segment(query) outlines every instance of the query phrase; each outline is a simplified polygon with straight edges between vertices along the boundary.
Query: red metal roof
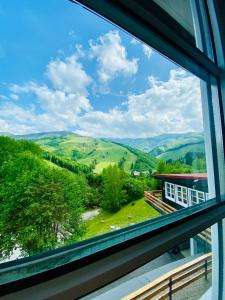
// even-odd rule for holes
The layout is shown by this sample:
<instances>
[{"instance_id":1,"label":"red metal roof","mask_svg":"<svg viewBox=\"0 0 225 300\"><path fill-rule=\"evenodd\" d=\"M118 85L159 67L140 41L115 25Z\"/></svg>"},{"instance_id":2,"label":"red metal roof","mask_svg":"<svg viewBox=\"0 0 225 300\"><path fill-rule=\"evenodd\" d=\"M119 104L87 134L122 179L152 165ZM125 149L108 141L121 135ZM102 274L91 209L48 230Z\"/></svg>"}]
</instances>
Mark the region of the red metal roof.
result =
<instances>
[{"instance_id":1,"label":"red metal roof","mask_svg":"<svg viewBox=\"0 0 225 300\"><path fill-rule=\"evenodd\" d=\"M208 178L207 173L192 173L188 174L156 174L153 176L159 179L161 178L162 179L167 178L180 179L184 179L197 180L195 179L202 180L207 180Z\"/></svg>"}]
</instances>

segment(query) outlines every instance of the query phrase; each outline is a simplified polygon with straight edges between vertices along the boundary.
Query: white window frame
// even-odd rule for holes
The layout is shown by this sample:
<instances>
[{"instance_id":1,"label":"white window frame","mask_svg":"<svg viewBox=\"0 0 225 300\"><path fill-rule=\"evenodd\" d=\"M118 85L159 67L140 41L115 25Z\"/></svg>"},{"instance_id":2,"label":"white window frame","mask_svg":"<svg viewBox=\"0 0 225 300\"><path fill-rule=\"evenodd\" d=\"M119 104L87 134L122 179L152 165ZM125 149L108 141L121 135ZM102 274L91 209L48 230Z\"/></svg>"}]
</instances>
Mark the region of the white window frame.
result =
<instances>
[{"instance_id":1,"label":"white window frame","mask_svg":"<svg viewBox=\"0 0 225 300\"><path fill-rule=\"evenodd\" d=\"M193 189L180 185L168 182L165 182L165 198L180 205L183 207L187 207L202 203L208 200L209 200L209 194L202 191L197 190Z\"/></svg>"},{"instance_id":2,"label":"white window frame","mask_svg":"<svg viewBox=\"0 0 225 300\"><path fill-rule=\"evenodd\" d=\"M206 193L205 192L193 189L190 189L189 187L189 197L190 205L194 205L205 202L206 200L206 195L205 195ZM193 201L193 194L195 194L196 202Z\"/></svg>"},{"instance_id":3,"label":"white window frame","mask_svg":"<svg viewBox=\"0 0 225 300\"><path fill-rule=\"evenodd\" d=\"M165 182L165 194L166 198L174 202L176 201L175 198L176 200L175 193L175 184L169 182Z\"/></svg>"},{"instance_id":4,"label":"white window frame","mask_svg":"<svg viewBox=\"0 0 225 300\"><path fill-rule=\"evenodd\" d=\"M176 203L177 203L182 206L184 207L188 207L189 206L188 199L188 188L184 186L179 185L175 185L175 191L176 199Z\"/></svg>"}]
</instances>

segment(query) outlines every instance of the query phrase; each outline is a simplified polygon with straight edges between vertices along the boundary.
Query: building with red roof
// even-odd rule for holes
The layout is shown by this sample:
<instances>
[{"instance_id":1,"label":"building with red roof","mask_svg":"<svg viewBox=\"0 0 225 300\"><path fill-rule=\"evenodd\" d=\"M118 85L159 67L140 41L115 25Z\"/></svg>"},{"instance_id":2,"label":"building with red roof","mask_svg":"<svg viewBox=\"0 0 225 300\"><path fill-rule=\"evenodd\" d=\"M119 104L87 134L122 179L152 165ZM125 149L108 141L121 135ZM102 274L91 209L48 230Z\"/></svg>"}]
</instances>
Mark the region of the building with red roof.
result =
<instances>
[{"instance_id":1,"label":"building with red roof","mask_svg":"<svg viewBox=\"0 0 225 300\"><path fill-rule=\"evenodd\" d=\"M205 201L209 199L208 192L208 185L207 181L208 177L206 173L193 173L189 174L155 174L154 177L162 181L162 197L163 201L168 203L173 206L177 208L186 207L198 204Z\"/></svg>"}]
</instances>

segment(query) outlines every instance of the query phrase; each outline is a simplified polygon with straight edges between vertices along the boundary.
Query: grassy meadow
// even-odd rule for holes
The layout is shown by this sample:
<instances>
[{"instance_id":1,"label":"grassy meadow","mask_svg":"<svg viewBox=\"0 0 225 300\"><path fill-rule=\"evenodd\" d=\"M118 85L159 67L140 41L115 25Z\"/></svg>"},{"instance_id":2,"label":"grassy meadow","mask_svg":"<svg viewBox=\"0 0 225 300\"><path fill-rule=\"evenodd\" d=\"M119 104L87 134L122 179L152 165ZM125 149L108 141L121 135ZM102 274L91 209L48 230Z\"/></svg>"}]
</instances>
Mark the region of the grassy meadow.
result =
<instances>
[{"instance_id":1,"label":"grassy meadow","mask_svg":"<svg viewBox=\"0 0 225 300\"><path fill-rule=\"evenodd\" d=\"M144 201L144 197L140 199L132 202L128 204L121 208L118 212L114 213L110 213L105 211L101 211L99 215L95 217L91 220L86 221L87 228L86 233L81 239L86 239L102 234L121 228L126 227L133 224L141 222L160 216L160 213L153 208ZM115 229L110 228L110 226L115 226Z\"/></svg>"}]
</instances>

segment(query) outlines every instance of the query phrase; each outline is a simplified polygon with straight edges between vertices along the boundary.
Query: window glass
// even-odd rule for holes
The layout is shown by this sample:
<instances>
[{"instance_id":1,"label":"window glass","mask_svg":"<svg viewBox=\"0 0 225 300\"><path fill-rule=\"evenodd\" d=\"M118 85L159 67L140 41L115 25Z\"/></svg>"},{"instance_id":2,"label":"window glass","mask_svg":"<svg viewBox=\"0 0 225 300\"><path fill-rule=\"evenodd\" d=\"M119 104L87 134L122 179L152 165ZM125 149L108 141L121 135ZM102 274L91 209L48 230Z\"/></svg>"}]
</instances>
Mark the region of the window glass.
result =
<instances>
[{"instance_id":1,"label":"window glass","mask_svg":"<svg viewBox=\"0 0 225 300\"><path fill-rule=\"evenodd\" d=\"M0 238L1 262L35 255L114 231L204 202L214 196L208 186L207 163L204 114L200 80L128 34L83 8L68 1L49 1L42 3L35 1L11 1L3 0L0 5L0 68L5 71L0 73Z\"/></svg>"},{"instance_id":2,"label":"window glass","mask_svg":"<svg viewBox=\"0 0 225 300\"><path fill-rule=\"evenodd\" d=\"M181 0L183 1L175 0L169 0L171 1L163 0L154 0L155 4L156 3L164 10L174 19L184 28L185 28L194 39L195 35L194 28L192 13L191 5L191 1L187 0Z\"/></svg>"},{"instance_id":3,"label":"window glass","mask_svg":"<svg viewBox=\"0 0 225 300\"><path fill-rule=\"evenodd\" d=\"M189 43L192 43L203 52L211 59L214 60L213 56L211 40L210 33L208 25L208 18L205 12L205 6L203 1L175 0L152 0L161 8L182 27L178 29L184 36L184 29L186 33L186 39L190 38L189 39ZM204 27L204 38L201 36L203 32Z\"/></svg>"},{"instance_id":4,"label":"window glass","mask_svg":"<svg viewBox=\"0 0 225 300\"><path fill-rule=\"evenodd\" d=\"M212 270L214 267L212 260L211 233L211 228L208 228L185 242L176 246L154 260L149 262L145 265L101 289L98 290L93 293L82 298L82 300L97 299L116 299L112 297L125 300L142 299L184 299L197 300L204 296L204 299L211 299L212 274Z\"/></svg>"}]
</instances>

